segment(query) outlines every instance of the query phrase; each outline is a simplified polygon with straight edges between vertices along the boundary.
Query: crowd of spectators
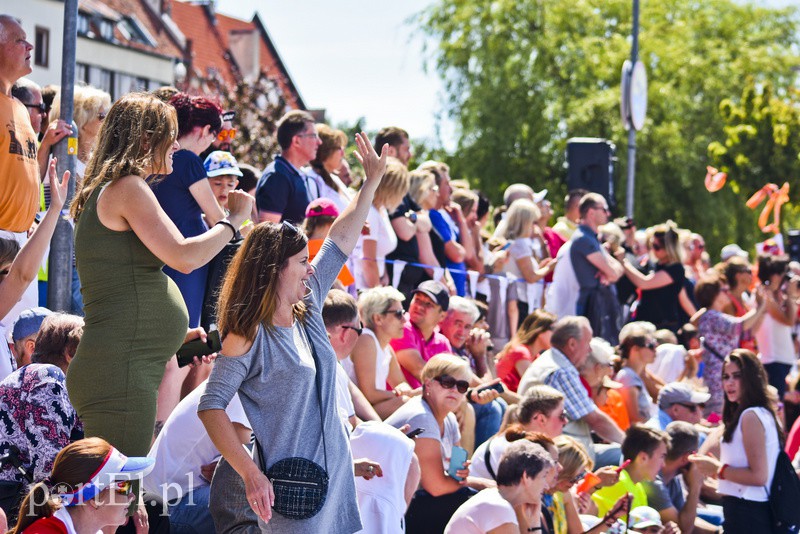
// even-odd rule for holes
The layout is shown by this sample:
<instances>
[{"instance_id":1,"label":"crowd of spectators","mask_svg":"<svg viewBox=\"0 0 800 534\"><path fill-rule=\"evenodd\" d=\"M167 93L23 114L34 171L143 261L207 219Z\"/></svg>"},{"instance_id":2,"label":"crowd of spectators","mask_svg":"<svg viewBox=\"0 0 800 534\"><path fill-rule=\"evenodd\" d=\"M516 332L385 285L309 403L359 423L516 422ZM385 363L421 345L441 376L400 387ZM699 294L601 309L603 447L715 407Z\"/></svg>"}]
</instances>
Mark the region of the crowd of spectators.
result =
<instances>
[{"instance_id":1,"label":"crowd of spectators","mask_svg":"<svg viewBox=\"0 0 800 534\"><path fill-rule=\"evenodd\" d=\"M75 125L57 119L60 92L44 91L28 79L31 46L15 18L0 17L0 221L0 359L0 531L27 532L222 532L601 533L628 527L635 532L772 532L768 492L782 448L800 469L800 403L797 332L800 265L781 254L761 253L754 266L745 250L731 243L714 262L701 235L668 221L640 230L632 218L611 219L608 199L590 191L570 190L560 205L525 183L510 184L496 208L485 193L452 176L442 161L414 162L409 134L400 127L382 128L373 140L357 133L355 156L362 169L348 168L346 134L298 110L287 112L276 126L280 154L262 172L233 157L236 117L209 98L166 89L112 98L89 85L75 89ZM37 305L36 292L46 287L47 271L39 270L65 200L69 175L57 178L51 148L77 129L79 139L71 217L76 228L72 309L54 312ZM301 465L309 480L278 474L286 459ZM293 484L310 488L307 501L289 503ZM176 358L188 348L211 345L217 335L222 345Z\"/></svg>"}]
</instances>

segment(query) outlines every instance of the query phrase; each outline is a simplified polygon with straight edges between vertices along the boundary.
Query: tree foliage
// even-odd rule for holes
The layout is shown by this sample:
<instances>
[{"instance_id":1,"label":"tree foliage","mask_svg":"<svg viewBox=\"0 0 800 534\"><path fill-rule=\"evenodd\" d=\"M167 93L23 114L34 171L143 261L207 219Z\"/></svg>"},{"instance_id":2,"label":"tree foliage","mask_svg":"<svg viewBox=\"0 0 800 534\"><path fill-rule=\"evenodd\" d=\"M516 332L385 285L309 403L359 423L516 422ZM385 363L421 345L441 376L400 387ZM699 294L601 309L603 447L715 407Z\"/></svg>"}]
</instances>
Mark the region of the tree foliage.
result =
<instances>
[{"instance_id":1,"label":"tree foliage","mask_svg":"<svg viewBox=\"0 0 800 534\"><path fill-rule=\"evenodd\" d=\"M449 113L459 128L457 150L449 160L453 176L472 179L497 200L506 184L519 181L558 192L565 192L564 151L568 137L606 137L618 146L617 187L623 205L627 136L619 117L621 65L629 57L632 16L631 0L574 0L568 3L552 0L441 0L418 17L436 68L445 81ZM640 58L646 66L649 81L647 122L637 138L635 217L646 226L669 218L703 232L710 244L720 246L737 235L735 219L744 200L728 191L711 196L703 186L709 143L722 136L725 121L718 111L723 99L742 93L750 75L758 82L770 82L777 93L786 94L795 77L798 20L794 9L770 9L732 0L668 0L642 2L640 21Z\"/></svg>"},{"instance_id":2,"label":"tree foliage","mask_svg":"<svg viewBox=\"0 0 800 534\"><path fill-rule=\"evenodd\" d=\"M743 206L742 197L751 194L770 181L779 185L788 181L796 197L800 190L800 93L792 87L780 97L776 96L770 83L758 86L751 77L747 82L740 97L722 100L718 111L724 122L722 141L713 141L708 148L708 152L714 163L719 169L728 173L728 182L731 192L741 204L739 208L741 215L734 220L736 235L741 241L749 244L754 239L763 239L760 232L754 235L754 220L759 212L751 212ZM796 227L800 221L800 204L784 206L781 218L791 227Z\"/></svg>"}]
</instances>

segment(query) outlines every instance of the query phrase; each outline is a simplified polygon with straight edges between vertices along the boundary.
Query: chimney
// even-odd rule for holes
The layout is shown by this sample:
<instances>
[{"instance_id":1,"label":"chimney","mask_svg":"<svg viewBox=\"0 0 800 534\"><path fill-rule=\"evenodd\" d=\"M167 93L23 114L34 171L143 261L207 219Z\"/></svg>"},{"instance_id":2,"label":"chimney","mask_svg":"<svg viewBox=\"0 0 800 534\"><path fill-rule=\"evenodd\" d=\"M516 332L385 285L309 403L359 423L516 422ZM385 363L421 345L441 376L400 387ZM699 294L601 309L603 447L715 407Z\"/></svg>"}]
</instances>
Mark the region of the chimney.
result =
<instances>
[{"instance_id":1,"label":"chimney","mask_svg":"<svg viewBox=\"0 0 800 534\"><path fill-rule=\"evenodd\" d=\"M172 8L172 0L161 0L161 8L160 13L163 14L167 14L165 15L171 16Z\"/></svg>"}]
</instances>

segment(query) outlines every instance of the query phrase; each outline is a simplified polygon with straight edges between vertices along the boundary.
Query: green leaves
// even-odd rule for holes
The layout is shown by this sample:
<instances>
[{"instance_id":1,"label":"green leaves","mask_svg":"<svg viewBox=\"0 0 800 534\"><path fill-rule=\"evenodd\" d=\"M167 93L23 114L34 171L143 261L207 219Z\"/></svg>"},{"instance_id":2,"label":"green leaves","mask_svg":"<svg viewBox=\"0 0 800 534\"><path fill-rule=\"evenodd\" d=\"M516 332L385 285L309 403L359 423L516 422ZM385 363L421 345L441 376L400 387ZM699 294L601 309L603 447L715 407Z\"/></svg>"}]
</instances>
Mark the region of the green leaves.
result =
<instances>
[{"instance_id":1,"label":"green leaves","mask_svg":"<svg viewBox=\"0 0 800 534\"><path fill-rule=\"evenodd\" d=\"M470 179L498 201L506 185L519 181L550 189L554 199L565 192L564 151L567 139L575 136L606 137L618 146L617 188L619 204L624 204L627 135L618 116L621 64L630 56L631 0L493 0L442 0L418 16L419 25L428 36L432 60L445 82L448 114L456 121L460 133L456 152L448 159L454 177ZM705 166L714 163L736 165L736 155L752 174L789 177L789 168L772 169L771 158L797 166L791 106L770 106L766 128L741 120L751 115L741 103L748 83L753 83L752 93L769 81L776 95L788 99L797 61L798 21L794 9L767 9L732 0L665 0L641 2L640 57L647 69L649 82L648 121L637 137L636 217L644 226L669 219L707 234L710 246L718 248L737 239L744 246L760 235L741 199L727 189L711 195L704 189ZM742 195L750 195L751 180L731 177L742 185ZM752 155L749 146L761 146L762 156ZM738 146L747 145L747 150L734 150L727 140Z\"/></svg>"}]
</instances>

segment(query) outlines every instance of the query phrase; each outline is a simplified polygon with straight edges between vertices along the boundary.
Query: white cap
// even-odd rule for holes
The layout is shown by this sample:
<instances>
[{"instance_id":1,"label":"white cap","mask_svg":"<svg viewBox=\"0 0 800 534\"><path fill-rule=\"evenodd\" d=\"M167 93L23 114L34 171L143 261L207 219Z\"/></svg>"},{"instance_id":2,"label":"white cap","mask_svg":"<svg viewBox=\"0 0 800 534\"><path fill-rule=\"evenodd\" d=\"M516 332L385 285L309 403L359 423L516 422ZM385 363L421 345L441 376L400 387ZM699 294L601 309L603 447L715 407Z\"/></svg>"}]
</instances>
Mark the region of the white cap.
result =
<instances>
[{"instance_id":1,"label":"white cap","mask_svg":"<svg viewBox=\"0 0 800 534\"><path fill-rule=\"evenodd\" d=\"M630 511L629 524L632 528L644 528L652 526L663 526L659 513L651 507L647 506L639 506Z\"/></svg>"},{"instance_id":2,"label":"white cap","mask_svg":"<svg viewBox=\"0 0 800 534\"><path fill-rule=\"evenodd\" d=\"M733 257L739 257L745 259L749 257L748 253L741 248L738 244L728 244L722 248L720 255L723 262Z\"/></svg>"}]
</instances>

